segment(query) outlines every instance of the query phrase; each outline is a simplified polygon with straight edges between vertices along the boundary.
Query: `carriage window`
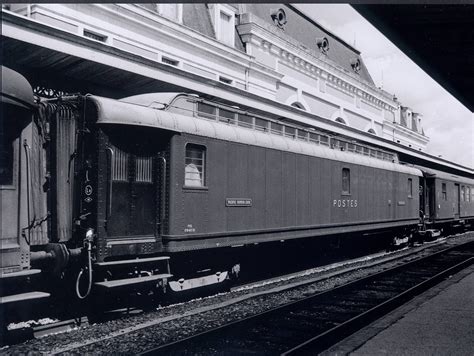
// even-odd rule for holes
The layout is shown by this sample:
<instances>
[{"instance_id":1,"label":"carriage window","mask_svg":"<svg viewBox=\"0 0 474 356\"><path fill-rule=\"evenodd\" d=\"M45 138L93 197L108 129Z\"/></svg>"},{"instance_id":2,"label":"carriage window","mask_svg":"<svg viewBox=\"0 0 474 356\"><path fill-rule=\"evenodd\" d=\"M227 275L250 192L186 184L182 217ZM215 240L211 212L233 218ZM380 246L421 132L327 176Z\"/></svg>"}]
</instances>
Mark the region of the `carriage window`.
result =
<instances>
[{"instance_id":1,"label":"carriage window","mask_svg":"<svg viewBox=\"0 0 474 356\"><path fill-rule=\"evenodd\" d=\"M329 137L322 135L319 137L319 141L321 145L325 145L328 146L329 144Z\"/></svg>"},{"instance_id":2,"label":"carriage window","mask_svg":"<svg viewBox=\"0 0 474 356\"><path fill-rule=\"evenodd\" d=\"M219 109L219 121L229 123L234 123L235 119L235 113L227 110L221 109Z\"/></svg>"},{"instance_id":3,"label":"carriage window","mask_svg":"<svg viewBox=\"0 0 474 356\"><path fill-rule=\"evenodd\" d=\"M350 194L350 169L346 168L343 168L342 171L342 193L345 194Z\"/></svg>"},{"instance_id":4,"label":"carriage window","mask_svg":"<svg viewBox=\"0 0 474 356\"><path fill-rule=\"evenodd\" d=\"M135 164L135 178L136 182L151 183L152 183L152 158L150 157L136 157Z\"/></svg>"},{"instance_id":5,"label":"carriage window","mask_svg":"<svg viewBox=\"0 0 474 356\"><path fill-rule=\"evenodd\" d=\"M283 125L276 123L272 122L270 123L271 127L271 131L273 134L282 135L283 133Z\"/></svg>"},{"instance_id":6,"label":"carriage window","mask_svg":"<svg viewBox=\"0 0 474 356\"><path fill-rule=\"evenodd\" d=\"M462 186L461 189L461 201L465 201L465 186Z\"/></svg>"},{"instance_id":7,"label":"carriage window","mask_svg":"<svg viewBox=\"0 0 474 356\"><path fill-rule=\"evenodd\" d=\"M318 134L310 133L309 132L309 137L311 142L319 143L319 136Z\"/></svg>"},{"instance_id":8,"label":"carriage window","mask_svg":"<svg viewBox=\"0 0 474 356\"><path fill-rule=\"evenodd\" d=\"M470 197L471 191L470 187L466 187L466 201L468 202L470 201Z\"/></svg>"},{"instance_id":9,"label":"carriage window","mask_svg":"<svg viewBox=\"0 0 474 356\"><path fill-rule=\"evenodd\" d=\"M253 124L253 118L250 116L242 114L239 114L238 117L238 125L244 127L252 128Z\"/></svg>"},{"instance_id":10,"label":"carriage window","mask_svg":"<svg viewBox=\"0 0 474 356\"><path fill-rule=\"evenodd\" d=\"M413 188L412 179L410 178L408 178L407 191L408 189L408 197L411 198L413 197Z\"/></svg>"},{"instance_id":11,"label":"carriage window","mask_svg":"<svg viewBox=\"0 0 474 356\"><path fill-rule=\"evenodd\" d=\"M128 181L129 177L129 154L116 148L114 148L114 154L113 158L114 162L113 166L112 179L114 181Z\"/></svg>"},{"instance_id":12,"label":"carriage window","mask_svg":"<svg viewBox=\"0 0 474 356\"><path fill-rule=\"evenodd\" d=\"M268 121L259 118L255 118L255 129L259 131L264 131L268 130Z\"/></svg>"},{"instance_id":13,"label":"carriage window","mask_svg":"<svg viewBox=\"0 0 474 356\"><path fill-rule=\"evenodd\" d=\"M198 114L199 116L215 120L216 116L216 107L200 102L198 102Z\"/></svg>"},{"instance_id":14,"label":"carriage window","mask_svg":"<svg viewBox=\"0 0 474 356\"><path fill-rule=\"evenodd\" d=\"M296 129L295 129L291 127L285 126L284 131L285 129L285 136L288 137L293 138L295 137Z\"/></svg>"},{"instance_id":15,"label":"carriage window","mask_svg":"<svg viewBox=\"0 0 474 356\"><path fill-rule=\"evenodd\" d=\"M442 200L446 200L445 201L447 200L447 192L446 183L442 183Z\"/></svg>"},{"instance_id":16,"label":"carriage window","mask_svg":"<svg viewBox=\"0 0 474 356\"><path fill-rule=\"evenodd\" d=\"M205 186L205 170L206 148L203 146L191 144L186 144L185 163L185 186L192 187L201 187Z\"/></svg>"},{"instance_id":17,"label":"carriage window","mask_svg":"<svg viewBox=\"0 0 474 356\"><path fill-rule=\"evenodd\" d=\"M307 141L308 137L308 132L307 132L303 130L298 130L297 133L297 137L302 140Z\"/></svg>"}]
</instances>

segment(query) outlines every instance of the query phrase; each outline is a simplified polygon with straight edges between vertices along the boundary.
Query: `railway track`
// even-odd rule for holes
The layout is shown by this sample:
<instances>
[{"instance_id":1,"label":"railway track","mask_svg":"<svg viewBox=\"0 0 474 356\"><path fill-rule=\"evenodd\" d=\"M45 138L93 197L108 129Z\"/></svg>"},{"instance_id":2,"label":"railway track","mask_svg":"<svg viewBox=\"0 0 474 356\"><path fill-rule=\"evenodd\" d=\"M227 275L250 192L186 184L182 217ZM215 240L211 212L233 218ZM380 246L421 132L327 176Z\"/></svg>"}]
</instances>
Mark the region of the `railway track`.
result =
<instances>
[{"instance_id":1,"label":"railway track","mask_svg":"<svg viewBox=\"0 0 474 356\"><path fill-rule=\"evenodd\" d=\"M163 345L146 351L142 355L160 354L165 355L181 354L179 355L240 354L244 353L293 355L300 354L314 354L322 351L436 284L447 277L468 266L474 262L474 243L470 242L440 251L436 253L340 286L335 288L254 316L224 325L182 340Z\"/></svg>"}]
</instances>

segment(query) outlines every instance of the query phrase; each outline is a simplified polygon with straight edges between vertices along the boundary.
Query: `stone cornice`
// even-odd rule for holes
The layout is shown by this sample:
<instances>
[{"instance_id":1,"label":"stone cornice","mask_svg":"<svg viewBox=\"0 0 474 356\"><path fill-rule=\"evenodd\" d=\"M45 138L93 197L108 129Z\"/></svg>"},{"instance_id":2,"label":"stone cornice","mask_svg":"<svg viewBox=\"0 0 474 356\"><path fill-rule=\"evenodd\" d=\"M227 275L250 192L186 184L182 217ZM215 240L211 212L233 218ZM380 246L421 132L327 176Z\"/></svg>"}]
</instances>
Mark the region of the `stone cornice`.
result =
<instances>
[{"instance_id":1,"label":"stone cornice","mask_svg":"<svg viewBox=\"0 0 474 356\"><path fill-rule=\"evenodd\" d=\"M360 97L382 109L395 111L399 105L385 92L378 89L360 80L356 75L352 75L342 68L327 60L324 55L307 48L301 43L285 34L279 29L269 24L252 14L247 13L241 15L241 24L237 27L240 34L245 42L251 42L274 54L279 59L291 64L295 68L307 75L314 77L320 77L324 79L328 79L333 83L337 84L340 89L351 93L355 93Z\"/></svg>"},{"instance_id":2,"label":"stone cornice","mask_svg":"<svg viewBox=\"0 0 474 356\"><path fill-rule=\"evenodd\" d=\"M408 128L401 125L400 124L387 121L384 121L383 125L390 129L393 129L406 135L412 137L410 138L415 139L426 144L430 141L429 137L421 134Z\"/></svg>"}]
</instances>

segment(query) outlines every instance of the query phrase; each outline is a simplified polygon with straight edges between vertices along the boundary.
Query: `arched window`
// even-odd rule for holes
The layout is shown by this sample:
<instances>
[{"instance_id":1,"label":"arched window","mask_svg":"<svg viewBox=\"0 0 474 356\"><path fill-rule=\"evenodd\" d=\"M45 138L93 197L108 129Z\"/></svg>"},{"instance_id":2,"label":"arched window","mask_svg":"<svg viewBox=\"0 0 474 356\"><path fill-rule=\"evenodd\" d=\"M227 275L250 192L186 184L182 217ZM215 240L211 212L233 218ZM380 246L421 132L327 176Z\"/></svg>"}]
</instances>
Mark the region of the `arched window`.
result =
<instances>
[{"instance_id":1,"label":"arched window","mask_svg":"<svg viewBox=\"0 0 474 356\"><path fill-rule=\"evenodd\" d=\"M300 103L299 102L295 102L290 105L293 107L295 107L299 109L304 110L306 111L305 107Z\"/></svg>"},{"instance_id":2,"label":"arched window","mask_svg":"<svg viewBox=\"0 0 474 356\"><path fill-rule=\"evenodd\" d=\"M377 135L376 134L376 133L374 129L370 128L367 132L371 134Z\"/></svg>"},{"instance_id":3,"label":"arched window","mask_svg":"<svg viewBox=\"0 0 474 356\"><path fill-rule=\"evenodd\" d=\"M339 117L337 117L335 121L342 124L347 125L347 124L343 118Z\"/></svg>"}]
</instances>

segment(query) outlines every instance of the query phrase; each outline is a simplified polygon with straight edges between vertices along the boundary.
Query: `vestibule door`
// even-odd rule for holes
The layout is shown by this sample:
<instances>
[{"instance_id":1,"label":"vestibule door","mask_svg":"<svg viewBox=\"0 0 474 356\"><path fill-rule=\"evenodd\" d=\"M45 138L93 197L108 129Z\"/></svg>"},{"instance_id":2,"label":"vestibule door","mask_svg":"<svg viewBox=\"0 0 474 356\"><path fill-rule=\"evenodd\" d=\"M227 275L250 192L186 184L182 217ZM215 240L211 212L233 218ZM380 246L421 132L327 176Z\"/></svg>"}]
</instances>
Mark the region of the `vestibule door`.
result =
<instances>
[{"instance_id":1,"label":"vestibule door","mask_svg":"<svg viewBox=\"0 0 474 356\"><path fill-rule=\"evenodd\" d=\"M109 144L107 147L110 165L109 172L107 212L107 233L109 237L136 236L154 236L157 232L157 184L155 184L157 177L157 160L156 156L147 152L129 152Z\"/></svg>"}]
</instances>

